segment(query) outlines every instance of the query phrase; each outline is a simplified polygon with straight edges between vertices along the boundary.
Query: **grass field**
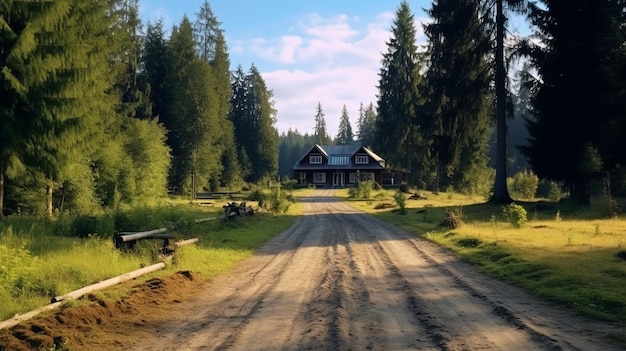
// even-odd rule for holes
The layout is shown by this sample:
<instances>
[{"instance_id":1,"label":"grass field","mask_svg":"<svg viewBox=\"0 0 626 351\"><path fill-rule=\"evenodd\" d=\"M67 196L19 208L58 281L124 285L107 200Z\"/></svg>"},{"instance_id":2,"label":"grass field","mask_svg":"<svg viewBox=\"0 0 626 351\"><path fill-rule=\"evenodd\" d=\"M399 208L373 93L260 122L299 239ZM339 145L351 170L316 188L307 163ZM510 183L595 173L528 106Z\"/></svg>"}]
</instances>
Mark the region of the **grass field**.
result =
<instances>
[{"instance_id":1,"label":"grass field","mask_svg":"<svg viewBox=\"0 0 626 351\"><path fill-rule=\"evenodd\" d=\"M626 325L626 260L618 255L624 252L626 242L626 220L623 215L615 218L601 218L586 209L566 203L532 202L519 203L527 210L528 222L516 229L503 214L503 206L487 203L484 198L466 196L454 193L425 193L427 200L406 200L407 214L401 215L397 208L375 210L382 203L395 207L394 193L390 191L374 191L370 200L349 201L354 206L380 219L394 224L418 236L442 245L486 272L515 284L544 299L589 316ZM161 242L149 241L142 243L136 252L124 253L114 248L111 239L115 222L127 223L128 230L147 230L168 226L177 239L199 237L199 244L179 249L167 269L152 275L168 274L180 270L192 270L207 278L221 273L235 263L252 255L261 244L290 226L302 212L301 204L293 204L285 215L260 214L231 221L216 220L195 224L195 219L221 216L223 202L218 201L210 206L190 205L187 200L171 201L169 206L161 206L125 211L123 215L107 214L96 217L97 234L85 240L66 234L73 232L70 219L61 217L54 220L12 217L0 224L0 302L0 320L47 304L50 298L158 261L154 253ZM441 226L448 209L462 219L459 227L451 230ZM335 193L348 199L348 190L340 190ZM293 192L297 196L310 190Z\"/></svg>"},{"instance_id":2,"label":"grass field","mask_svg":"<svg viewBox=\"0 0 626 351\"><path fill-rule=\"evenodd\" d=\"M138 242L137 251L123 252L115 248L112 239L117 224L124 223L123 231L143 231L166 227L177 240L195 237L200 239L197 244L179 248L165 270L147 275L143 279L187 269L196 272L207 278L223 272L235 263L252 255L259 246L273 236L291 226L301 212L301 204L292 204L288 212L280 215L272 215L258 212L253 216L240 217L230 221L220 220L226 200L217 200L210 206L201 206L182 199L171 199L166 206L158 206L127 210L122 213L99 215L90 220L94 231L89 238L79 238L71 234L76 229L70 217L60 217L55 219L20 217L10 217L0 224L0 318L3 320L48 304L52 298L100 281L158 262L161 258L155 254L162 245L162 240L143 240ZM102 294L125 294L122 290L110 289ZM196 224L194 220L204 218L219 218L214 220ZM252 202L247 204L257 207L257 203Z\"/></svg>"},{"instance_id":3,"label":"grass field","mask_svg":"<svg viewBox=\"0 0 626 351\"><path fill-rule=\"evenodd\" d=\"M448 248L463 259L474 264L484 271L524 288L535 295L588 316L626 325L626 261L623 256L626 242L626 219L622 216L611 218L598 218L590 210L566 203L536 202L518 202L527 212L528 222L519 228L514 227L504 214L503 206L488 203L483 199L445 193L426 193L427 200L406 200L407 215L401 215L397 208L378 210L374 209L381 203L394 204L393 193L382 191L374 194L373 200L353 201L352 205L381 219L394 224L420 237L430 240ZM441 226L448 210L452 211L461 219L461 223L455 230Z\"/></svg>"}]
</instances>

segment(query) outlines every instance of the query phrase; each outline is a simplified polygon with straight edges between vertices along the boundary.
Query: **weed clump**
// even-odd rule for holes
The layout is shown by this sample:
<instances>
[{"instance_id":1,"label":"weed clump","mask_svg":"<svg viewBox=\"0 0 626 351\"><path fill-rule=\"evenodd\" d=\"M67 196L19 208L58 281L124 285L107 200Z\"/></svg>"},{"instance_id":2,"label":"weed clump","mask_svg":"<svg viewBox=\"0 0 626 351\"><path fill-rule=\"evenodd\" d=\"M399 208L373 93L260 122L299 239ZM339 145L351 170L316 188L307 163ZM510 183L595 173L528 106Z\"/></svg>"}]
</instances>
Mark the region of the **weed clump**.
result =
<instances>
[{"instance_id":1,"label":"weed clump","mask_svg":"<svg viewBox=\"0 0 626 351\"><path fill-rule=\"evenodd\" d=\"M506 218L508 222L512 224L513 227L517 228L521 228L524 224L528 222L527 216L527 212L524 207L513 203L503 207L503 211Z\"/></svg>"}]
</instances>

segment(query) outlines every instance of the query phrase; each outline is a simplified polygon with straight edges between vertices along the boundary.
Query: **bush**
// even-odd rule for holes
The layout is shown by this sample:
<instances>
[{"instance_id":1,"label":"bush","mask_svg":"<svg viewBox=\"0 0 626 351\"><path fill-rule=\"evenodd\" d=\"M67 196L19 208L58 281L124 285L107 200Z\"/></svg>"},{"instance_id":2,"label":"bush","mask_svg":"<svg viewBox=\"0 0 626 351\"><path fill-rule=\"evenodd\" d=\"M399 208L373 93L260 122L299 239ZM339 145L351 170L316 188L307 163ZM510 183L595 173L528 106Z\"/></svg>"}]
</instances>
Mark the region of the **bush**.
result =
<instances>
[{"instance_id":1,"label":"bush","mask_svg":"<svg viewBox=\"0 0 626 351\"><path fill-rule=\"evenodd\" d=\"M265 203L264 204L267 210L268 210L274 214L283 213L287 212L290 206L293 201L293 196L281 190L280 184L273 188Z\"/></svg>"},{"instance_id":2,"label":"bush","mask_svg":"<svg viewBox=\"0 0 626 351\"><path fill-rule=\"evenodd\" d=\"M95 234L97 234L97 221L96 217L83 215L76 217L73 223L72 228L72 235L77 236L81 238L85 238Z\"/></svg>"},{"instance_id":3,"label":"bush","mask_svg":"<svg viewBox=\"0 0 626 351\"><path fill-rule=\"evenodd\" d=\"M407 213L406 206L406 201L404 193L402 191L398 190L399 191L396 191L394 195L394 199L396 203L399 207L399 213L403 215Z\"/></svg>"},{"instance_id":4,"label":"bush","mask_svg":"<svg viewBox=\"0 0 626 351\"><path fill-rule=\"evenodd\" d=\"M356 199L371 199L371 192L376 186L381 187L376 182L370 181L359 181L356 188L349 188L349 197Z\"/></svg>"},{"instance_id":5,"label":"bush","mask_svg":"<svg viewBox=\"0 0 626 351\"><path fill-rule=\"evenodd\" d=\"M527 211L521 206L513 203L503 207L503 211L508 222L512 224L513 227L517 228L521 228L524 224L528 222L527 215Z\"/></svg>"},{"instance_id":6,"label":"bush","mask_svg":"<svg viewBox=\"0 0 626 351\"><path fill-rule=\"evenodd\" d=\"M537 196L548 199L552 201L558 202L562 198L563 194L560 186L556 182L552 181L545 180L541 180L538 185L537 190Z\"/></svg>"},{"instance_id":7,"label":"bush","mask_svg":"<svg viewBox=\"0 0 626 351\"><path fill-rule=\"evenodd\" d=\"M288 177L284 177L281 183L282 188L288 190L292 190L294 189L296 184L297 184L297 180L295 179L289 179Z\"/></svg>"},{"instance_id":8,"label":"bush","mask_svg":"<svg viewBox=\"0 0 626 351\"><path fill-rule=\"evenodd\" d=\"M513 178L512 182L510 182L511 188L510 190L513 197L515 198L532 199L536 194L539 182L538 177L531 171L526 170L517 173Z\"/></svg>"}]
</instances>

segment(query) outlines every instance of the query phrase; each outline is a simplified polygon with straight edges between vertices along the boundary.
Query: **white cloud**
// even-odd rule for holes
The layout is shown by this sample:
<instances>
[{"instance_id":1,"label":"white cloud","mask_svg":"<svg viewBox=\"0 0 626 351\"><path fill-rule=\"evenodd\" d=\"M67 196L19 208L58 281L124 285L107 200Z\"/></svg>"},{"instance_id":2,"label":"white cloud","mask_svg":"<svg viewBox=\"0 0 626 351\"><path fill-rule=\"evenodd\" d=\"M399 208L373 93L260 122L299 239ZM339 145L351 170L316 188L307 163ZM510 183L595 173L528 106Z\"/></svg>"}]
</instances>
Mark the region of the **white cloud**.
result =
<instances>
[{"instance_id":1,"label":"white cloud","mask_svg":"<svg viewBox=\"0 0 626 351\"><path fill-rule=\"evenodd\" d=\"M394 12L387 12L379 15L369 23L364 23L362 18L343 15L324 17L312 13L288 34L277 38L257 38L246 42L238 42L230 48L240 53L248 50L262 61L255 61L255 65L260 69L268 87L274 91L275 107L278 111L277 129L281 132L296 128L301 133L312 133L317 104L321 103L329 133L333 138L336 134L343 105L347 107L351 124L355 132L360 104L376 103L378 76L382 54L387 50L386 43L390 38L390 29L394 16ZM423 41L423 31L420 23L415 23L419 41Z\"/></svg>"},{"instance_id":2,"label":"white cloud","mask_svg":"<svg viewBox=\"0 0 626 351\"><path fill-rule=\"evenodd\" d=\"M295 33L272 39L254 39L248 43L249 50L270 64L278 64L276 69L260 69L268 87L273 90L278 117L277 127L281 133L291 128L296 129L301 133L312 133L317 104L321 103L330 136L336 135L342 107L347 106L352 126L356 129L359 105L375 102L380 58L389 37L390 15L380 15L374 23L361 23L359 18L340 15L327 18L314 14L299 23ZM246 45L236 44L236 48L242 48Z\"/></svg>"}]
</instances>

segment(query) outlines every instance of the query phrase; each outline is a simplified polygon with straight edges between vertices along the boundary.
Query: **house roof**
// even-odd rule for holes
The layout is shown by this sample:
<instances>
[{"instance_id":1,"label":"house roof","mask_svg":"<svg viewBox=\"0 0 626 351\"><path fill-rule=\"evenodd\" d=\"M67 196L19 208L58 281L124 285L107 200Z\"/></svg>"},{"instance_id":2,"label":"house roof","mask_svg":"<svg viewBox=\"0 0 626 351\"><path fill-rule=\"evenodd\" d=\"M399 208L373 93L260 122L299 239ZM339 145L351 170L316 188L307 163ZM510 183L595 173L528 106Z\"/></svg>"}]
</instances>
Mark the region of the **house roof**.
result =
<instances>
[{"instance_id":1,"label":"house roof","mask_svg":"<svg viewBox=\"0 0 626 351\"><path fill-rule=\"evenodd\" d=\"M360 144L346 145L323 145L315 144L294 164L293 169L296 170L306 170L319 169L322 167L325 169L362 169L366 170L383 169L385 168L385 163L384 159L366 147L361 146ZM301 165L302 160L314 150L319 151L328 160L326 164L322 165L307 165L305 166ZM360 152L366 153L376 162L365 165L355 165L351 157Z\"/></svg>"}]
</instances>

